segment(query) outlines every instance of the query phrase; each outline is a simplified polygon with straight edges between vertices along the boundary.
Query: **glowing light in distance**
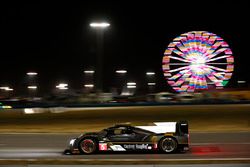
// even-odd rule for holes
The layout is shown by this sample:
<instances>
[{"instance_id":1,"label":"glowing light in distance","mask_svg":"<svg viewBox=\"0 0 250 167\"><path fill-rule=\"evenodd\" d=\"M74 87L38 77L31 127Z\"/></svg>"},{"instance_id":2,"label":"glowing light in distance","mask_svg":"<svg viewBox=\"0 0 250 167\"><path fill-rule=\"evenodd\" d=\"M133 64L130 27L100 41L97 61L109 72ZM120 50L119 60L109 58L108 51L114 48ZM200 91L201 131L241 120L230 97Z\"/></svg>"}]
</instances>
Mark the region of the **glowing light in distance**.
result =
<instances>
[{"instance_id":1,"label":"glowing light in distance","mask_svg":"<svg viewBox=\"0 0 250 167\"><path fill-rule=\"evenodd\" d=\"M110 26L110 24L106 22L92 22L94 23L90 23L90 27L97 28L105 28Z\"/></svg>"},{"instance_id":2,"label":"glowing light in distance","mask_svg":"<svg viewBox=\"0 0 250 167\"><path fill-rule=\"evenodd\" d=\"M46 109L42 108L26 108L22 111L24 111L24 114L34 114L43 113L47 111ZM54 113L53 111L52 113Z\"/></svg>"},{"instance_id":3,"label":"glowing light in distance","mask_svg":"<svg viewBox=\"0 0 250 167\"><path fill-rule=\"evenodd\" d=\"M56 85L56 88L63 90L69 89L68 88L68 84L62 83L58 84L60 85Z\"/></svg>"},{"instance_id":4,"label":"glowing light in distance","mask_svg":"<svg viewBox=\"0 0 250 167\"><path fill-rule=\"evenodd\" d=\"M121 95L124 96L128 96L133 94L130 92L122 92Z\"/></svg>"},{"instance_id":5,"label":"glowing light in distance","mask_svg":"<svg viewBox=\"0 0 250 167\"><path fill-rule=\"evenodd\" d=\"M25 114L34 114L35 113L33 109L29 108L25 108L24 111Z\"/></svg>"},{"instance_id":6,"label":"glowing light in distance","mask_svg":"<svg viewBox=\"0 0 250 167\"><path fill-rule=\"evenodd\" d=\"M10 87L0 87L1 90L5 90L9 88Z\"/></svg>"},{"instance_id":7,"label":"glowing light in distance","mask_svg":"<svg viewBox=\"0 0 250 167\"><path fill-rule=\"evenodd\" d=\"M7 87L0 87L1 90L9 91L13 91L14 89Z\"/></svg>"},{"instance_id":8,"label":"glowing light in distance","mask_svg":"<svg viewBox=\"0 0 250 167\"><path fill-rule=\"evenodd\" d=\"M37 89L37 86L29 86L26 88L31 89Z\"/></svg>"},{"instance_id":9,"label":"glowing light in distance","mask_svg":"<svg viewBox=\"0 0 250 167\"><path fill-rule=\"evenodd\" d=\"M123 74L127 73L127 71L125 70L116 70L116 73Z\"/></svg>"},{"instance_id":10,"label":"glowing light in distance","mask_svg":"<svg viewBox=\"0 0 250 167\"><path fill-rule=\"evenodd\" d=\"M240 84L246 83L246 81L242 81L241 80L237 81L237 83L242 83Z\"/></svg>"},{"instance_id":11,"label":"glowing light in distance","mask_svg":"<svg viewBox=\"0 0 250 167\"><path fill-rule=\"evenodd\" d=\"M152 82L151 83L147 83L148 86L155 86L157 84Z\"/></svg>"},{"instance_id":12,"label":"glowing light in distance","mask_svg":"<svg viewBox=\"0 0 250 167\"><path fill-rule=\"evenodd\" d=\"M130 86L135 86L137 84L134 82L128 82L127 85Z\"/></svg>"},{"instance_id":13,"label":"glowing light in distance","mask_svg":"<svg viewBox=\"0 0 250 167\"><path fill-rule=\"evenodd\" d=\"M84 73L87 74L92 74L96 72L93 70L85 70Z\"/></svg>"},{"instance_id":14,"label":"glowing light in distance","mask_svg":"<svg viewBox=\"0 0 250 167\"><path fill-rule=\"evenodd\" d=\"M151 75L155 75L155 72L146 72L146 75L150 76Z\"/></svg>"},{"instance_id":15,"label":"glowing light in distance","mask_svg":"<svg viewBox=\"0 0 250 167\"><path fill-rule=\"evenodd\" d=\"M60 90L67 90L69 88L65 87L59 87Z\"/></svg>"},{"instance_id":16,"label":"glowing light in distance","mask_svg":"<svg viewBox=\"0 0 250 167\"><path fill-rule=\"evenodd\" d=\"M127 85L127 88L130 88L128 89L132 88L136 88L136 85Z\"/></svg>"},{"instance_id":17,"label":"glowing light in distance","mask_svg":"<svg viewBox=\"0 0 250 167\"><path fill-rule=\"evenodd\" d=\"M36 72L27 72L26 74L30 76L34 76L39 74Z\"/></svg>"},{"instance_id":18,"label":"glowing light in distance","mask_svg":"<svg viewBox=\"0 0 250 167\"><path fill-rule=\"evenodd\" d=\"M93 88L95 86L92 84L85 84L84 87L89 88Z\"/></svg>"},{"instance_id":19,"label":"glowing light in distance","mask_svg":"<svg viewBox=\"0 0 250 167\"><path fill-rule=\"evenodd\" d=\"M0 106L0 108L5 109L11 109L12 107L13 106L9 106L5 105L7 106Z\"/></svg>"}]
</instances>

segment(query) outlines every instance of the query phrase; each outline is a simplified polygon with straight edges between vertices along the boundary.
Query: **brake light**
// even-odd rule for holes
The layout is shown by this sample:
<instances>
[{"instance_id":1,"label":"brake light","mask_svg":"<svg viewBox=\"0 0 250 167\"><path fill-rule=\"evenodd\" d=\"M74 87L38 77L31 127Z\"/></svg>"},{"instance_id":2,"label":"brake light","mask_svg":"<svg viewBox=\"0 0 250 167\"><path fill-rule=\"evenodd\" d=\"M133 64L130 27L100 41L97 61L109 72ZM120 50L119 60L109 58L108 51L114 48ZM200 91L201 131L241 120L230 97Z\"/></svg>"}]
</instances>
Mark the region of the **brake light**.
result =
<instances>
[{"instance_id":1,"label":"brake light","mask_svg":"<svg viewBox=\"0 0 250 167\"><path fill-rule=\"evenodd\" d=\"M158 147L158 144L156 143L153 144L153 148L155 151Z\"/></svg>"}]
</instances>

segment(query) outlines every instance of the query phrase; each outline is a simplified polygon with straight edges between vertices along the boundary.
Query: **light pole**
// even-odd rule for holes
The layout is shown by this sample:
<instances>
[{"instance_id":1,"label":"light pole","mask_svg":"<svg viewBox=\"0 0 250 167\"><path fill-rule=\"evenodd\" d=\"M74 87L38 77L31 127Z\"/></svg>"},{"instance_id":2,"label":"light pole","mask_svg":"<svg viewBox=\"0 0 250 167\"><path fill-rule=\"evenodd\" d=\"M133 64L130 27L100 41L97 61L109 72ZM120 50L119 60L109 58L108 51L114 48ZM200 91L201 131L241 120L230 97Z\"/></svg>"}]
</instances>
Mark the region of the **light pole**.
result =
<instances>
[{"instance_id":1,"label":"light pole","mask_svg":"<svg viewBox=\"0 0 250 167\"><path fill-rule=\"evenodd\" d=\"M35 94L38 92L36 92L37 90L37 85L36 87L37 83L37 77L38 73L34 71L30 71L26 73L27 77L28 77L27 80L27 84L26 82L28 91L28 96L32 97L38 94Z\"/></svg>"},{"instance_id":2,"label":"light pole","mask_svg":"<svg viewBox=\"0 0 250 167\"><path fill-rule=\"evenodd\" d=\"M118 93L121 94L124 87L125 82L126 78L127 70L121 69L119 69L115 71L117 77L116 80L115 84L116 90L115 88L116 94Z\"/></svg>"},{"instance_id":3,"label":"light pole","mask_svg":"<svg viewBox=\"0 0 250 167\"><path fill-rule=\"evenodd\" d=\"M94 87L94 77L95 71L90 69L88 70L84 70L84 93L89 93L93 91Z\"/></svg>"},{"instance_id":4,"label":"light pole","mask_svg":"<svg viewBox=\"0 0 250 167\"><path fill-rule=\"evenodd\" d=\"M136 82L127 82L127 90L129 95L134 95L137 87L136 84L137 86Z\"/></svg>"},{"instance_id":5,"label":"light pole","mask_svg":"<svg viewBox=\"0 0 250 167\"><path fill-rule=\"evenodd\" d=\"M14 89L7 86L3 86L5 87L0 87L0 90L3 90L5 95L5 96L9 98L11 95L10 95L12 91L13 93Z\"/></svg>"},{"instance_id":6,"label":"light pole","mask_svg":"<svg viewBox=\"0 0 250 167\"><path fill-rule=\"evenodd\" d=\"M245 80L238 80L237 83L238 83L238 87L241 88L246 87L247 83Z\"/></svg>"},{"instance_id":7,"label":"light pole","mask_svg":"<svg viewBox=\"0 0 250 167\"><path fill-rule=\"evenodd\" d=\"M85 84L88 83L95 83L93 82L94 78L95 71L93 70L85 70L84 73L84 80Z\"/></svg>"},{"instance_id":8,"label":"light pole","mask_svg":"<svg viewBox=\"0 0 250 167\"><path fill-rule=\"evenodd\" d=\"M149 71L147 72L146 73L147 83L148 89L148 93L150 93L154 92L156 83L155 84L155 79L154 75L155 77L155 72Z\"/></svg>"},{"instance_id":9,"label":"light pole","mask_svg":"<svg viewBox=\"0 0 250 167\"><path fill-rule=\"evenodd\" d=\"M58 83L60 84L56 85L56 92L55 92L58 97L59 94L59 96L67 94L67 92L68 88L69 90L68 85L67 83Z\"/></svg>"},{"instance_id":10,"label":"light pole","mask_svg":"<svg viewBox=\"0 0 250 167\"><path fill-rule=\"evenodd\" d=\"M68 88L68 84L64 83L61 83L57 85L56 84L56 88L60 90L67 90Z\"/></svg>"},{"instance_id":11,"label":"light pole","mask_svg":"<svg viewBox=\"0 0 250 167\"><path fill-rule=\"evenodd\" d=\"M29 92L33 98L36 94L37 86L35 85L29 85L28 87L27 85L27 90L28 88Z\"/></svg>"},{"instance_id":12,"label":"light pole","mask_svg":"<svg viewBox=\"0 0 250 167\"><path fill-rule=\"evenodd\" d=\"M106 22L92 22L91 24L90 22L90 27L96 30L97 40L97 54L96 67L95 78L95 82L96 90L102 92L103 90L103 77L102 73L103 67L103 43L104 31L108 26L109 28L110 24Z\"/></svg>"}]
</instances>

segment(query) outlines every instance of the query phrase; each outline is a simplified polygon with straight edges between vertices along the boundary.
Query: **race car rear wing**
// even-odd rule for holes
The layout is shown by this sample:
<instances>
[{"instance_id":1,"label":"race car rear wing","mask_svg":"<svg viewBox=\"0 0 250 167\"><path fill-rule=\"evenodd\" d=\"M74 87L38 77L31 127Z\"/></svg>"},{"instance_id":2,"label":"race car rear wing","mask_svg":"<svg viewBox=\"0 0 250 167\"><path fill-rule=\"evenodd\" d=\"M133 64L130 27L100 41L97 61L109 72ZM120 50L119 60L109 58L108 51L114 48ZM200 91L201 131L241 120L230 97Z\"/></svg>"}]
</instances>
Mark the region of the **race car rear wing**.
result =
<instances>
[{"instance_id":1,"label":"race car rear wing","mask_svg":"<svg viewBox=\"0 0 250 167\"><path fill-rule=\"evenodd\" d=\"M180 121L176 122L154 122L155 126L135 126L138 128L153 132L157 134L164 133L174 133L178 132L179 133L186 134L190 133L188 131L188 122L186 121Z\"/></svg>"},{"instance_id":2,"label":"race car rear wing","mask_svg":"<svg viewBox=\"0 0 250 167\"><path fill-rule=\"evenodd\" d=\"M176 131L176 122L154 122L155 126L135 126L138 128L153 132L158 134L161 133L175 133Z\"/></svg>"}]
</instances>

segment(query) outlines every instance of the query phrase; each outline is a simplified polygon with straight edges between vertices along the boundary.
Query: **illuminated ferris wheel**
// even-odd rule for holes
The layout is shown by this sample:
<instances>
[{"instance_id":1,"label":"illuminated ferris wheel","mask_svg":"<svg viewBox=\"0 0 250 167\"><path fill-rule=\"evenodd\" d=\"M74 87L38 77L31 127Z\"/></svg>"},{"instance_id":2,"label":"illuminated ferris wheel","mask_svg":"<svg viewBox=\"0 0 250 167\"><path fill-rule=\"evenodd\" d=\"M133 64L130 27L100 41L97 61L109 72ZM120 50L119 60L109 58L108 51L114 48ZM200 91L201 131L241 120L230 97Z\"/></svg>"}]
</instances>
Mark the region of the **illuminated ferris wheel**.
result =
<instances>
[{"instance_id":1,"label":"illuminated ferris wheel","mask_svg":"<svg viewBox=\"0 0 250 167\"><path fill-rule=\"evenodd\" d=\"M178 37L173 40L168 46L164 53L163 61L163 65L162 65L165 78L166 78L168 83L172 88L178 92L193 92L196 90L200 90L207 89L213 87L217 89L221 89L227 84L229 79L231 78L234 67L233 63L234 59L231 50L226 42L220 37L215 34L209 32L203 31L190 31L192 32L185 33Z\"/></svg>"}]
</instances>

